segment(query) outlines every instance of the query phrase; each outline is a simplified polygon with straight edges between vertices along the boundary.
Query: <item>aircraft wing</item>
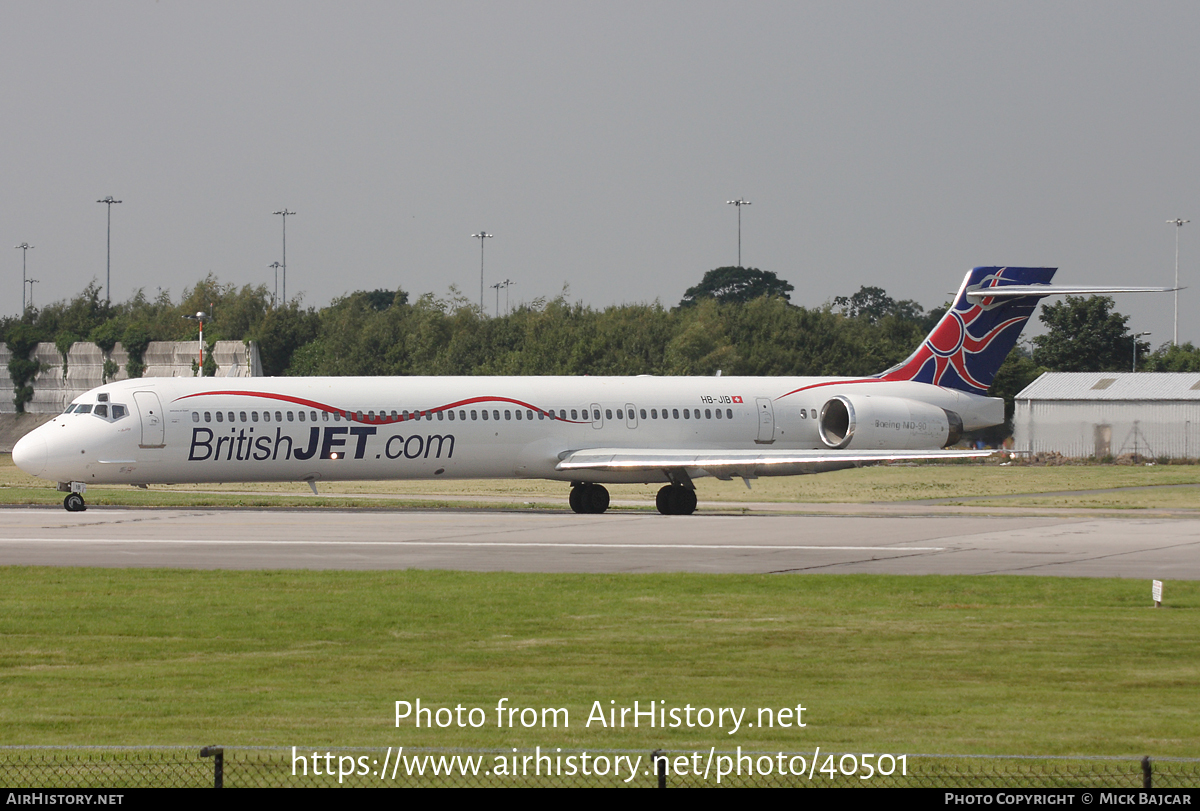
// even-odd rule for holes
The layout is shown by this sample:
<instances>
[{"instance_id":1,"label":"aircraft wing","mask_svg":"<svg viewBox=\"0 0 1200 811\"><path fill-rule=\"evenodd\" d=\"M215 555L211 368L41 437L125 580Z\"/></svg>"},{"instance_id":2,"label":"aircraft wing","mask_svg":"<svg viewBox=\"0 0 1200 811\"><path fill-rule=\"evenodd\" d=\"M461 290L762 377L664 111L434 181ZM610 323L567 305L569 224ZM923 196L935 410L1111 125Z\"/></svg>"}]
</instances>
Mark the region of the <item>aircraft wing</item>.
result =
<instances>
[{"instance_id":1,"label":"aircraft wing","mask_svg":"<svg viewBox=\"0 0 1200 811\"><path fill-rule=\"evenodd\" d=\"M763 449L759 450L704 450L597 448L564 453L556 467L560 471L605 471L668 470L673 469L702 470L718 478L727 479L733 476L790 475L889 461L918 461L984 458L999 453L994 450L895 450L861 451Z\"/></svg>"}]
</instances>

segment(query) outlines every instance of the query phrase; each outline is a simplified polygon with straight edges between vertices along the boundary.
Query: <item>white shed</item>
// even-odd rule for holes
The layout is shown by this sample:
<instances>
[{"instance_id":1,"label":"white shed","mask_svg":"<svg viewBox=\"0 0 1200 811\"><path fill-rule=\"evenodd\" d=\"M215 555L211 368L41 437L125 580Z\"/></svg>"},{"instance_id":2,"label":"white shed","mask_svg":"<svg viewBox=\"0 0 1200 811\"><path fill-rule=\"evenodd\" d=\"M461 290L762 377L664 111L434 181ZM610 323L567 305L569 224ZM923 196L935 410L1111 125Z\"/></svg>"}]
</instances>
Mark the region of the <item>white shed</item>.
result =
<instances>
[{"instance_id":1,"label":"white shed","mask_svg":"<svg viewBox=\"0 0 1200 811\"><path fill-rule=\"evenodd\" d=\"M1014 418L1014 450L1063 454L1068 457L1117 457L1131 453L1146 457L1194 458L1200 456L1200 373L1045 373L1016 396Z\"/></svg>"}]
</instances>

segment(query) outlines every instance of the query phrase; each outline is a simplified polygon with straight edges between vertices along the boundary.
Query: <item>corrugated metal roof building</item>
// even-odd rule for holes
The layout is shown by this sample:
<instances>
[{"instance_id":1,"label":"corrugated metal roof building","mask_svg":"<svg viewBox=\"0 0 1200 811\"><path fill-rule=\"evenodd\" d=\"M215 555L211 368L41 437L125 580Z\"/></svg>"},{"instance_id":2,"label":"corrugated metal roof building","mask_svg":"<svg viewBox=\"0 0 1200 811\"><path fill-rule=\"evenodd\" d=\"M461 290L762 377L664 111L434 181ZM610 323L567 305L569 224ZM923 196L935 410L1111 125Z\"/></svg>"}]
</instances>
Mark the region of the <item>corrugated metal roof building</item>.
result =
<instances>
[{"instance_id":1,"label":"corrugated metal roof building","mask_svg":"<svg viewBox=\"0 0 1200 811\"><path fill-rule=\"evenodd\" d=\"M1050 373L1045 373L1016 396L1014 418L1014 449L1031 452L1057 452L1069 457L1118 457L1129 453L1151 458L1194 458L1200 456L1200 373Z\"/></svg>"}]
</instances>

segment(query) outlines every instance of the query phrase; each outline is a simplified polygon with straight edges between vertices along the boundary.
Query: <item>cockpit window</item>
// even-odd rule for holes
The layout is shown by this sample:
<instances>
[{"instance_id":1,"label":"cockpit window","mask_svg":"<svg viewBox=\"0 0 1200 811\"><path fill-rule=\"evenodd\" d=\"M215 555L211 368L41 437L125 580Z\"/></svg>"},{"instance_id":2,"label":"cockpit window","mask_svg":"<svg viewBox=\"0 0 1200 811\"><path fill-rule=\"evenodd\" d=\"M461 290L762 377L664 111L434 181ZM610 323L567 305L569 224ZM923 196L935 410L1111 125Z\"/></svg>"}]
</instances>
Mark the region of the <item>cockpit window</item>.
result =
<instances>
[{"instance_id":1,"label":"cockpit window","mask_svg":"<svg viewBox=\"0 0 1200 811\"><path fill-rule=\"evenodd\" d=\"M108 406L105 404L97 404L94 410L93 414L99 417L106 418L108 417Z\"/></svg>"},{"instance_id":2,"label":"cockpit window","mask_svg":"<svg viewBox=\"0 0 1200 811\"><path fill-rule=\"evenodd\" d=\"M73 402L72 404L68 405L64 411L63 413L66 414L70 413L75 409L75 405Z\"/></svg>"},{"instance_id":3,"label":"cockpit window","mask_svg":"<svg viewBox=\"0 0 1200 811\"><path fill-rule=\"evenodd\" d=\"M83 414L90 413L92 409L92 404L80 404L77 408L75 412L77 414Z\"/></svg>"},{"instance_id":4,"label":"cockpit window","mask_svg":"<svg viewBox=\"0 0 1200 811\"><path fill-rule=\"evenodd\" d=\"M127 414L125 406L117 404L111 406L112 414L112 418L114 421L122 418Z\"/></svg>"}]
</instances>

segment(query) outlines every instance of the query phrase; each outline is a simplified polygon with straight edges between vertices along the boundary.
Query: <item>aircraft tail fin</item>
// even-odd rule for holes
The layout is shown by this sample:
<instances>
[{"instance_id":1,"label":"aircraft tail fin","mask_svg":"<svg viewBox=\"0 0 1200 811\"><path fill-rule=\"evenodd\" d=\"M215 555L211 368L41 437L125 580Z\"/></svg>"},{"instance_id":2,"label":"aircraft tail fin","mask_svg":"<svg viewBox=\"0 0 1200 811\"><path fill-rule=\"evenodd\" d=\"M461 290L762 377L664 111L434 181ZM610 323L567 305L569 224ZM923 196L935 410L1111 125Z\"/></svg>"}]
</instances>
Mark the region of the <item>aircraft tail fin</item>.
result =
<instances>
[{"instance_id":1,"label":"aircraft tail fin","mask_svg":"<svg viewBox=\"0 0 1200 811\"><path fill-rule=\"evenodd\" d=\"M966 275L952 306L916 350L903 362L879 375L882 380L922 382L977 394L985 394L1041 298L1055 293L1052 287L1043 294L1028 291L1029 286L1049 285L1057 268L976 267ZM1021 285L1021 293L988 295L988 290Z\"/></svg>"}]
</instances>

